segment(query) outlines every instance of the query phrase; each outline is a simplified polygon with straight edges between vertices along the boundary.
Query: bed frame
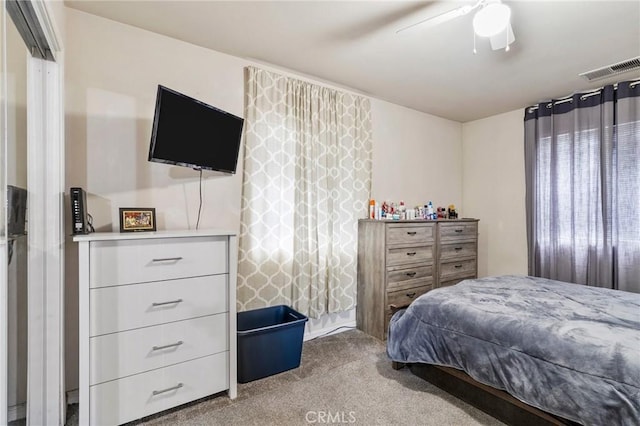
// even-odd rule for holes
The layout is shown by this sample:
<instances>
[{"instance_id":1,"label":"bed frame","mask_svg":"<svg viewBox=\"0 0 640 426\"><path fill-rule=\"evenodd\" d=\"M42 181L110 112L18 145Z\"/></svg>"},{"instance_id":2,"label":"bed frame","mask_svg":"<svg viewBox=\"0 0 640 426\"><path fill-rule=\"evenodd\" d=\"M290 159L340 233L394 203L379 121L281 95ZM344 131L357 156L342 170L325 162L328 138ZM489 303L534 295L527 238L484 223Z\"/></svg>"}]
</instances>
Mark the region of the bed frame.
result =
<instances>
[{"instance_id":1,"label":"bed frame","mask_svg":"<svg viewBox=\"0 0 640 426\"><path fill-rule=\"evenodd\" d=\"M523 403L506 392L478 382L462 371L452 368L419 363L407 364L393 362L392 367L397 370L407 366L412 373L488 414L509 425L518 426L573 426L579 424L569 420L564 419Z\"/></svg>"}]
</instances>

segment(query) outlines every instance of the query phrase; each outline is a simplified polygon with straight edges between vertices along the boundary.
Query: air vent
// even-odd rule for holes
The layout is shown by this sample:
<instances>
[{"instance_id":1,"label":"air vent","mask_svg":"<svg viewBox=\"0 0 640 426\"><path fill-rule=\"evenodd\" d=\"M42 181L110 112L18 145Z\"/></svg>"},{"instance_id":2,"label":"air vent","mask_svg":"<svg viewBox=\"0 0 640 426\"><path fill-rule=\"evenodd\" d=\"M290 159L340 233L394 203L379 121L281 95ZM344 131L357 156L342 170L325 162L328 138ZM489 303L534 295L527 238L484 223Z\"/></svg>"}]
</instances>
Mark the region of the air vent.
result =
<instances>
[{"instance_id":1,"label":"air vent","mask_svg":"<svg viewBox=\"0 0 640 426\"><path fill-rule=\"evenodd\" d=\"M597 80L606 77L634 70L640 69L640 56L634 58L614 64L610 65L583 73L580 73L579 75L590 81Z\"/></svg>"}]
</instances>

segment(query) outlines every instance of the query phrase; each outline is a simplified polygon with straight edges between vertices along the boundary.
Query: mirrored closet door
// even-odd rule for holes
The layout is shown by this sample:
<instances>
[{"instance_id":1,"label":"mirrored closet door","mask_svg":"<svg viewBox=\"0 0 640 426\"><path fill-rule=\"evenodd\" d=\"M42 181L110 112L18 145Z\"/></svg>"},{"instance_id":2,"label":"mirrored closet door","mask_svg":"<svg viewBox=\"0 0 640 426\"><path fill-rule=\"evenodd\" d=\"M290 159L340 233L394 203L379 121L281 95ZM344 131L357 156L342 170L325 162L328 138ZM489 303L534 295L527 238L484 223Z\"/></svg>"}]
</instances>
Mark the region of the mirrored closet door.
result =
<instances>
[{"instance_id":1,"label":"mirrored closet door","mask_svg":"<svg viewBox=\"0 0 640 426\"><path fill-rule=\"evenodd\" d=\"M1 322L6 325L4 329L6 345L6 383L6 414L8 424L24 424L26 416L27 392L27 349L28 339L27 314L28 288L27 273L27 230L26 221L27 195L27 61L30 54L3 1L2 38L3 54L1 91L2 97L3 143L2 148L2 183L4 206L2 225L3 253L3 292L5 300L5 317Z\"/></svg>"}]
</instances>

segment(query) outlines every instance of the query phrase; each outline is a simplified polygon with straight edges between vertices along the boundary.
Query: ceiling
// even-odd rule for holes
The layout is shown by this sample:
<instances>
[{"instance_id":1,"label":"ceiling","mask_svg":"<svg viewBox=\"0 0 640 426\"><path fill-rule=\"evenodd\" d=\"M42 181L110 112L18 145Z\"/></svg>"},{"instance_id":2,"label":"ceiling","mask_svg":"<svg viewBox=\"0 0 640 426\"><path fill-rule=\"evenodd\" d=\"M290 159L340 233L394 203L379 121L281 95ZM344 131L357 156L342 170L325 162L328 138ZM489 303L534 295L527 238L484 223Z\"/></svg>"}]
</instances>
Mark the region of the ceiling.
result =
<instances>
[{"instance_id":1,"label":"ceiling","mask_svg":"<svg viewBox=\"0 0 640 426\"><path fill-rule=\"evenodd\" d=\"M449 1L416 2L400 1L135 1L66 0L67 6L225 53L274 65L356 90L362 93L431 114L460 122L466 122L525 107L538 102L611 83L640 77L640 71L629 72L589 83L577 74L640 56L640 0L624 1L505 1L512 9L512 25L516 40L508 52L491 50L487 39L477 39L477 54L473 53L472 13L433 27L425 25L397 34L396 30L426 18L471 2Z\"/></svg>"}]
</instances>

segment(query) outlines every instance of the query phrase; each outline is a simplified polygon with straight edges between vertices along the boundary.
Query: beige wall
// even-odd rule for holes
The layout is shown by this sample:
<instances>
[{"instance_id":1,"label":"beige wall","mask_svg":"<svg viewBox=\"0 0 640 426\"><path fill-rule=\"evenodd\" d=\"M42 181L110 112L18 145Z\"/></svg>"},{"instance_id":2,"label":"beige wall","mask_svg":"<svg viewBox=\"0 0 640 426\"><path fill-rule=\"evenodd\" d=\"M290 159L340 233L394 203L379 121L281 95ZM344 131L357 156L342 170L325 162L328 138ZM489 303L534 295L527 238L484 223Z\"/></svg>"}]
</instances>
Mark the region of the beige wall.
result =
<instances>
[{"instance_id":1,"label":"beige wall","mask_svg":"<svg viewBox=\"0 0 640 426\"><path fill-rule=\"evenodd\" d=\"M372 122L374 138L372 197L378 201L390 200L398 202L402 199L408 207L426 204L430 199L435 207L455 204L458 208L462 208L462 127L460 123L426 114L400 106L380 101L372 102Z\"/></svg>"},{"instance_id":2,"label":"beige wall","mask_svg":"<svg viewBox=\"0 0 640 426\"><path fill-rule=\"evenodd\" d=\"M479 276L485 276L507 274L527 274L524 162L524 143L523 110L518 110L467 123L462 126L463 153L462 170L464 215L479 218Z\"/></svg>"},{"instance_id":3,"label":"beige wall","mask_svg":"<svg viewBox=\"0 0 640 426\"><path fill-rule=\"evenodd\" d=\"M66 187L81 186L89 192L88 207L99 230L118 231L117 208L128 206L156 207L159 229L185 229L194 227L198 209L198 174L189 169L147 162L157 84L162 84L243 117L244 97L243 68L248 65L264 66L67 8L66 12L65 77L66 115ZM373 196L382 199L405 200L409 205L429 201L459 204L462 200L461 167L461 125L372 98L372 109L374 144ZM203 186L204 204L200 226L239 229L242 165L241 161L235 177L205 171ZM77 247L68 239L66 246L66 345L67 389L77 388ZM347 312L341 319L350 321L353 315Z\"/></svg>"}]
</instances>

